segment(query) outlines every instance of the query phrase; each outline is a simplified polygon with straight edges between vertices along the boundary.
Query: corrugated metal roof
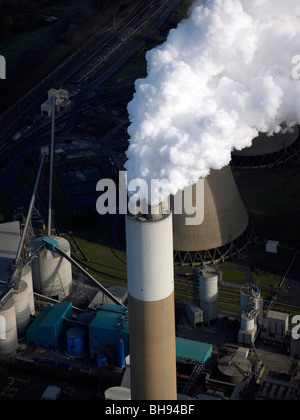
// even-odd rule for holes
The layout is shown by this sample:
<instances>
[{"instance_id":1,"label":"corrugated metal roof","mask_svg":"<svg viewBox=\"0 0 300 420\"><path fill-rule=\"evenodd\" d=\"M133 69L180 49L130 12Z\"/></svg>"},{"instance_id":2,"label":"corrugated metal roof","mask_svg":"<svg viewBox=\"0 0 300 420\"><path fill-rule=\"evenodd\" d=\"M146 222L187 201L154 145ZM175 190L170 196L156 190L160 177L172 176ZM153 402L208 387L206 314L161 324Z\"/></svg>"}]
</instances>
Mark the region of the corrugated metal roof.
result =
<instances>
[{"instance_id":1,"label":"corrugated metal roof","mask_svg":"<svg viewBox=\"0 0 300 420\"><path fill-rule=\"evenodd\" d=\"M64 316L67 311L71 310L72 304L73 303L67 302L59 302L61 303L57 303L52 307L48 307L44 308L37 318L33 322L28 329L28 330L33 331L37 331L39 328L44 327L50 327L54 325Z\"/></svg>"},{"instance_id":2,"label":"corrugated metal roof","mask_svg":"<svg viewBox=\"0 0 300 420\"><path fill-rule=\"evenodd\" d=\"M212 352L212 345L210 344L200 342L192 340L183 339L183 338L176 337L176 356L179 358L196 361L202 363L206 363L210 359Z\"/></svg>"},{"instance_id":3,"label":"corrugated metal roof","mask_svg":"<svg viewBox=\"0 0 300 420\"><path fill-rule=\"evenodd\" d=\"M128 307L123 307L112 304L104 304L101 309L96 315L93 320L90 324L90 328L97 328L109 330L114 330L117 328L117 324L120 323L121 319L126 313ZM129 333L129 324L127 319L123 324L125 328L121 328L124 333Z\"/></svg>"},{"instance_id":4,"label":"corrugated metal roof","mask_svg":"<svg viewBox=\"0 0 300 420\"><path fill-rule=\"evenodd\" d=\"M20 225L18 221L0 224L0 281L8 281L9 279L10 269L12 261L16 258L20 237Z\"/></svg>"}]
</instances>

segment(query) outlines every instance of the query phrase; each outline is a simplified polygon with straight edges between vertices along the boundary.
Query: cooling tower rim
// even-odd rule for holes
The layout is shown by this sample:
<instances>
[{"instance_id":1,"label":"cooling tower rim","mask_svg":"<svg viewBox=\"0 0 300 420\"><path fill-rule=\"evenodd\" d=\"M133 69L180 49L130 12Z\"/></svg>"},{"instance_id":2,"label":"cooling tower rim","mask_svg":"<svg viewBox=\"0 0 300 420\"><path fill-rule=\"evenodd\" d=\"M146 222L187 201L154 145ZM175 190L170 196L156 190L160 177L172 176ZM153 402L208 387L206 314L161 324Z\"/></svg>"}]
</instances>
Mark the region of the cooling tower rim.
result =
<instances>
[{"instance_id":1,"label":"cooling tower rim","mask_svg":"<svg viewBox=\"0 0 300 420\"><path fill-rule=\"evenodd\" d=\"M230 164L233 170L249 170L268 169L281 166L293 160L298 154L300 150L300 137L298 137L292 144L281 150L271 153L267 154L267 153L259 155L246 155L232 154L232 159Z\"/></svg>"}]
</instances>

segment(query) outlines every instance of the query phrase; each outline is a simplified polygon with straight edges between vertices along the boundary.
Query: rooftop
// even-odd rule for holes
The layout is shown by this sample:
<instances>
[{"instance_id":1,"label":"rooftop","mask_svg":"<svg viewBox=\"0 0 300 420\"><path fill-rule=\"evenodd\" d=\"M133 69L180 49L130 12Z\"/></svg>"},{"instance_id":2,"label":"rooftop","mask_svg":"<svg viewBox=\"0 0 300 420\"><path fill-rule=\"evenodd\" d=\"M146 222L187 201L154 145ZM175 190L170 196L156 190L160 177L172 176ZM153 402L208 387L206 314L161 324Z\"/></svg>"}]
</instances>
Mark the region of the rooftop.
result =
<instances>
[{"instance_id":1,"label":"rooftop","mask_svg":"<svg viewBox=\"0 0 300 420\"><path fill-rule=\"evenodd\" d=\"M37 330L41 327L47 327L51 326L52 327L65 315L67 311L71 310L72 304L73 303L67 302L60 302L51 307L45 307L39 315L34 321L28 329L32 331Z\"/></svg>"},{"instance_id":2,"label":"rooftop","mask_svg":"<svg viewBox=\"0 0 300 420\"><path fill-rule=\"evenodd\" d=\"M103 304L102 308L97 313L90 325L91 328L99 328L105 330L114 330L118 327L118 323L120 328L122 328L123 332L129 334L129 324L128 319L124 318L127 312L127 307L123 307L112 304ZM120 325L123 324L123 327Z\"/></svg>"},{"instance_id":3,"label":"rooftop","mask_svg":"<svg viewBox=\"0 0 300 420\"><path fill-rule=\"evenodd\" d=\"M281 312L277 312L277 311L270 310L267 315L267 318L275 319L278 320L285 321L289 318L289 314Z\"/></svg>"},{"instance_id":4,"label":"rooftop","mask_svg":"<svg viewBox=\"0 0 300 420\"><path fill-rule=\"evenodd\" d=\"M196 362L205 363L210 359L212 352L212 345L210 344L200 342L181 338L177 337L176 340L176 354L177 358L179 358L196 361Z\"/></svg>"}]
</instances>

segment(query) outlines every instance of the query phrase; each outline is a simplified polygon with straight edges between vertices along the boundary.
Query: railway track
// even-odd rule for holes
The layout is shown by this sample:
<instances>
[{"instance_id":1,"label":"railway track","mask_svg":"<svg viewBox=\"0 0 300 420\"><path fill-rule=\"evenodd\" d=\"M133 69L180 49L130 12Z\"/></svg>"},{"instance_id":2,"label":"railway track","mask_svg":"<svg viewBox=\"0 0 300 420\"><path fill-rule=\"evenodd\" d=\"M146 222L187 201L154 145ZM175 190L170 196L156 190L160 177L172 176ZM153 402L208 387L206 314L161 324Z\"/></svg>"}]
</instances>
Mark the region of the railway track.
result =
<instances>
[{"instance_id":1,"label":"railway track","mask_svg":"<svg viewBox=\"0 0 300 420\"><path fill-rule=\"evenodd\" d=\"M13 154L14 150L22 147L22 142L18 141L11 145L12 128L18 121L23 120L30 110L42 102L42 99L50 88L59 88L67 83L78 83L78 80L74 80L82 68L88 68L85 73L82 81L88 82L87 78L96 72L98 74L102 67L110 61L117 54L120 47L124 48L128 41L132 42L134 36L138 37L139 32L150 22L154 21L152 29L158 28L183 0L154 0L150 1L142 1L132 14L115 30L103 38L98 39L95 36L54 70L37 85L0 116L0 131L3 143L0 147L0 155L5 157L6 163L8 157ZM144 43L143 39L140 44L137 42L134 48L130 48L124 53L122 57L105 70L100 78L100 82L106 79L124 63L129 59L132 54Z\"/></svg>"},{"instance_id":2,"label":"railway track","mask_svg":"<svg viewBox=\"0 0 300 420\"><path fill-rule=\"evenodd\" d=\"M0 129L3 137L8 125L15 123L20 117L36 104L36 103L51 87L58 88L80 70L84 66L86 66L98 56L104 54L105 59L108 58L107 52L114 48L114 45L120 42L120 38L124 42L134 32L141 26L141 21L145 22L151 18L156 17L157 11L163 11L163 5L165 8L167 3L160 0L153 0L151 1L144 1L135 9L135 13L130 15L127 21L124 21L120 26L104 37L101 35L100 40L95 36L69 57L65 61L49 74L38 84L0 116ZM169 0L169 3L174 3Z\"/></svg>"}]
</instances>

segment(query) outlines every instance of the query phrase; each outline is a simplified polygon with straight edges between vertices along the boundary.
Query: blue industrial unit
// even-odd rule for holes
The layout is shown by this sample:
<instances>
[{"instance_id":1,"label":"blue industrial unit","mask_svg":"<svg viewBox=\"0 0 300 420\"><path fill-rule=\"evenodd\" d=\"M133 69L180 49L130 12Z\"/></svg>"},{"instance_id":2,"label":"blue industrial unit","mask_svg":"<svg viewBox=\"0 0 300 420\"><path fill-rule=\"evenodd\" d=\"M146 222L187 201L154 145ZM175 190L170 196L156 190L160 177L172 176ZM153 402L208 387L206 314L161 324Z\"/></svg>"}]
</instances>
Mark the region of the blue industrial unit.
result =
<instances>
[{"instance_id":1,"label":"blue industrial unit","mask_svg":"<svg viewBox=\"0 0 300 420\"><path fill-rule=\"evenodd\" d=\"M57 303L52 307L47 307L43 309L39 316L38 316L27 330L27 344L33 346L39 346L54 350L58 349L65 337L65 329L63 321L63 318L72 319L72 303L68 302L60 302L62 303Z\"/></svg>"},{"instance_id":2,"label":"blue industrial unit","mask_svg":"<svg viewBox=\"0 0 300 420\"><path fill-rule=\"evenodd\" d=\"M45 237L44 236L43 241L51 251L53 251L58 247L59 243L51 238L49 237Z\"/></svg>"},{"instance_id":3,"label":"blue industrial unit","mask_svg":"<svg viewBox=\"0 0 300 420\"><path fill-rule=\"evenodd\" d=\"M177 337L176 340L176 354L177 358L181 359L190 360L196 362L202 363L206 366L212 355L212 345L210 344L200 342L181 338Z\"/></svg>"},{"instance_id":4,"label":"blue industrial unit","mask_svg":"<svg viewBox=\"0 0 300 420\"><path fill-rule=\"evenodd\" d=\"M89 335L90 353L92 358L107 356L108 360L120 366L124 364L125 357L129 354L129 325L127 315L127 308L110 304L104 304L100 310L89 325Z\"/></svg>"},{"instance_id":5,"label":"blue industrial unit","mask_svg":"<svg viewBox=\"0 0 300 420\"><path fill-rule=\"evenodd\" d=\"M67 353L73 356L82 356L85 354L86 350L86 330L82 328L77 327L73 327L68 330L66 334L67 338Z\"/></svg>"}]
</instances>

